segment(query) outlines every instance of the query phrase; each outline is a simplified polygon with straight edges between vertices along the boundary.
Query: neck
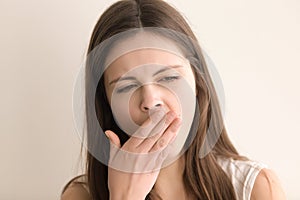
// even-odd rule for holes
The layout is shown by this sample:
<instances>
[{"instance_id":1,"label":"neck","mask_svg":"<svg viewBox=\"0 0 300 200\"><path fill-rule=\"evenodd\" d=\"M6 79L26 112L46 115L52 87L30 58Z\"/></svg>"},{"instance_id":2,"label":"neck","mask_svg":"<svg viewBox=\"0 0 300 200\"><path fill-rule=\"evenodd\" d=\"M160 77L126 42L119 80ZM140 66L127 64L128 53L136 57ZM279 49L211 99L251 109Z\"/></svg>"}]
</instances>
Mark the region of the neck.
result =
<instances>
[{"instance_id":1,"label":"neck","mask_svg":"<svg viewBox=\"0 0 300 200\"><path fill-rule=\"evenodd\" d=\"M183 174L185 167L185 156L183 155L173 163L165 168L161 169L156 182L155 185L155 189L162 198L167 200L170 199L186 199L186 193L183 180Z\"/></svg>"}]
</instances>

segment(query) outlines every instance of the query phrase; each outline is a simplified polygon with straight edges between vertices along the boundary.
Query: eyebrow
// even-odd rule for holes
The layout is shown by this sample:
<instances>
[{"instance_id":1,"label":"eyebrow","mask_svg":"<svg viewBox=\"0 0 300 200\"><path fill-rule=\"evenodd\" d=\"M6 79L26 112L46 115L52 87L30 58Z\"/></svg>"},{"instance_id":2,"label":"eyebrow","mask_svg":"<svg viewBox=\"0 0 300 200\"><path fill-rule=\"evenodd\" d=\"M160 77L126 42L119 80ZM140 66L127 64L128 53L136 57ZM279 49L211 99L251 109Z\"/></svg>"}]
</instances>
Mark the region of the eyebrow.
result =
<instances>
[{"instance_id":1,"label":"eyebrow","mask_svg":"<svg viewBox=\"0 0 300 200\"><path fill-rule=\"evenodd\" d=\"M158 74L171 69L171 68L175 68L184 67L181 65L172 65L165 67L159 70L152 75L152 76L156 76ZM128 80L136 80L136 78L131 76L127 76L129 77L119 77L115 79L110 82L109 81L109 85L111 85L119 81Z\"/></svg>"}]
</instances>

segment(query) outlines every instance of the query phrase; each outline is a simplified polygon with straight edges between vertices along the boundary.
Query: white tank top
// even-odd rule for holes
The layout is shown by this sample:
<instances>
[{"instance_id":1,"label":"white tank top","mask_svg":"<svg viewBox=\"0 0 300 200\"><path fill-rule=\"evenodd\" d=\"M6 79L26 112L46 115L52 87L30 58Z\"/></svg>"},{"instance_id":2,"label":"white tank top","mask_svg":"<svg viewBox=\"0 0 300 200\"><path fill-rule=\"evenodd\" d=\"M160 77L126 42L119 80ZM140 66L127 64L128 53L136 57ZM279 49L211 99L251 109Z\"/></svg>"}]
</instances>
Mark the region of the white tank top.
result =
<instances>
[{"instance_id":1,"label":"white tank top","mask_svg":"<svg viewBox=\"0 0 300 200\"><path fill-rule=\"evenodd\" d=\"M227 159L218 158L217 160L219 164L221 167L229 177L230 178L234 188L238 200L250 200L252 188L253 188L255 181L255 180L261 169L266 168L268 167L264 164L254 161L243 161L239 160Z\"/></svg>"}]
</instances>

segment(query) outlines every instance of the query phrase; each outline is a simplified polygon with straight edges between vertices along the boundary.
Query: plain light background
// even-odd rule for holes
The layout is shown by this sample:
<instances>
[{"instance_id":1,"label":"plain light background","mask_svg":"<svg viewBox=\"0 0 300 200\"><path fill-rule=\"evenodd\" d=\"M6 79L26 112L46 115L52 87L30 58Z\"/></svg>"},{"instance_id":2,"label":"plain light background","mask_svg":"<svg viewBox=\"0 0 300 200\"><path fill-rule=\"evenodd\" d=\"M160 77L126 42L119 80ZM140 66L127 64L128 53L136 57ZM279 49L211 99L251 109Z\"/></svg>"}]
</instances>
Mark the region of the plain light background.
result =
<instances>
[{"instance_id":1,"label":"plain light background","mask_svg":"<svg viewBox=\"0 0 300 200\"><path fill-rule=\"evenodd\" d=\"M0 173L0 200L13 200L58 199L63 185L72 177L82 172L83 163L78 162L80 143L73 121L72 104L73 84L84 57L92 30L101 12L113 1L45 0L1 0L0 5L0 71L1 88L0 121L0 154L1 158ZM300 198L299 190L300 168L299 144L300 124L299 118L300 108L299 78L300 70L299 54L300 50L300 0L260 0L192 1L169 0L169 2L180 10L188 20L196 34L202 46L214 62L222 79L226 97L226 125L231 138L241 153L251 158L265 163L276 172L282 182L289 199L295 200Z\"/></svg>"}]
</instances>

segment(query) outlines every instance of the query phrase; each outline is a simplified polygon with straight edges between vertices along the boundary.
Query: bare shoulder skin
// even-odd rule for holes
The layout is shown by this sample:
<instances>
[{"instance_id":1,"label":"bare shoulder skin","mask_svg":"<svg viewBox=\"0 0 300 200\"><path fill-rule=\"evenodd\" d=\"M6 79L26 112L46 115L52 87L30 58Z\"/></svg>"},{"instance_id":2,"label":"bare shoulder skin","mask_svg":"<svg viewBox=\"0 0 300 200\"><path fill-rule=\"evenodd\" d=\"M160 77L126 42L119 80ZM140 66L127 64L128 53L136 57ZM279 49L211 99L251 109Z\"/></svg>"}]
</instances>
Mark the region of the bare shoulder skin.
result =
<instances>
[{"instance_id":1,"label":"bare shoulder skin","mask_svg":"<svg viewBox=\"0 0 300 200\"><path fill-rule=\"evenodd\" d=\"M251 200L286 200L286 197L280 182L278 178L274 172L272 170L268 169L262 169L258 176L257 176L251 195Z\"/></svg>"},{"instance_id":2,"label":"bare shoulder skin","mask_svg":"<svg viewBox=\"0 0 300 200\"><path fill-rule=\"evenodd\" d=\"M64 192L61 197L61 200L91 200L91 198L89 194L83 186L79 184L72 184L74 185L70 185Z\"/></svg>"}]
</instances>

